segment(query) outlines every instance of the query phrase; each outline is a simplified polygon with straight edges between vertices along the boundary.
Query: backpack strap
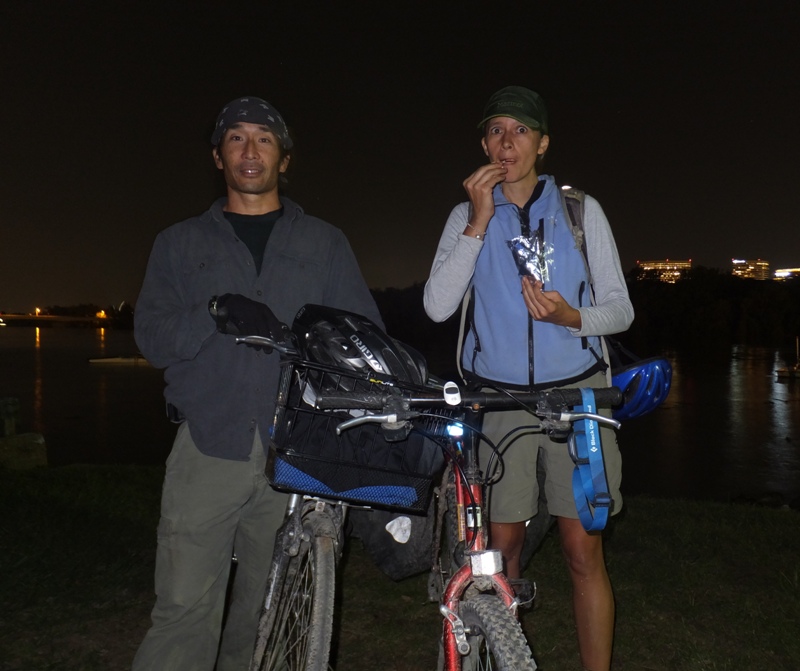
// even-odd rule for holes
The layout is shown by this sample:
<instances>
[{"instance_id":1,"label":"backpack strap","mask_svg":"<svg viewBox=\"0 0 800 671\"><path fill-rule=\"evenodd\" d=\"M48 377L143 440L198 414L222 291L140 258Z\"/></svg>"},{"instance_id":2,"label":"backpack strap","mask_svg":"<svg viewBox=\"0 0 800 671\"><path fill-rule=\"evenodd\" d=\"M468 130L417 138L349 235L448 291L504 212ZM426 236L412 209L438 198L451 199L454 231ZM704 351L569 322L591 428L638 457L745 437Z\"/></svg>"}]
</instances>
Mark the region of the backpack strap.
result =
<instances>
[{"instance_id":1,"label":"backpack strap","mask_svg":"<svg viewBox=\"0 0 800 671\"><path fill-rule=\"evenodd\" d=\"M464 295L462 302L462 306L459 327L459 331L457 343L456 360L457 370L462 381L464 381L465 377L461 362L462 356L463 346L466 336L467 323L472 314L472 296L473 292L472 285L470 285Z\"/></svg>"},{"instance_id":2,"label":"backpack strap","mask_svg":"<svg viewBox=\"0 0 800 671\"><path fill-rule=\"evenodd\" d=\"M579 189L569 188L570 189L560 190L562 209L566 213L569 225L575 241L575 248L579 250L583 259L590 285L592 285L592 294L593 292L593 280L589 264L584 225L585 193Z\"/></svg>"},{"instance_id":3,"label":"backpack strap","mask_svg":"<svg viewBox=\"0 0 800 671\"><path fill-rule=\"evenodd\" d=\"M589 283L592 304L596 304L593 279L589 262L584 225L585 203L585 192L572 188L560 190L562 209L566 213L568 222L575 241L575 248L579 250L583 260ZM608 337L600 337L602 350L600 355L589 346L590 351L602 365L610 385L610 374L609 353L606 341Z\"/></svg>"},{"instance_id":4,"label":"backpack strap","mask_svg":"<svg viewBox=\"0 0 800 671\"><path fill-rule=\"evenodd\" d=\"M471 380L462 368L462 358L463 348L469 328L473 330L475 341L472 357L473 367L477 353L481 351L480 339L477 332L474 329L474 310L475 306L474 297L474 286L471 282L462 300L462 304L457 345L456 362L458 372L461 379L465 384L470 385Z\"/></svg>"}]
</instances>

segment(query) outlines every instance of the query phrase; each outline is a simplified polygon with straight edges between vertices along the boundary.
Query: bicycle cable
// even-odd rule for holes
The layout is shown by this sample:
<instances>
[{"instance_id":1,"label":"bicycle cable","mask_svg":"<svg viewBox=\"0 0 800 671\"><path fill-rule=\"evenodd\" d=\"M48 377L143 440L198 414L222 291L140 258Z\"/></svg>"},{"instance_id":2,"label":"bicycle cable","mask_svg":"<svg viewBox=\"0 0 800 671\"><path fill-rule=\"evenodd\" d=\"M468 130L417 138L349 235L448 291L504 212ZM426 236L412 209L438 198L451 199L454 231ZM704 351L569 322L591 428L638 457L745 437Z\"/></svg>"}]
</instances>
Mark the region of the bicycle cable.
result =
<instances>
[{"instance_id":1,"label":"bicycle cable","mask_svg":"<svg viewBox=\"0 0 800 671\"><path fill-rule=\"evenodd\" d=\"M490 485L495 483L501 478L504 473L505 466L502 454L511 446L511 438L517 434L527 430L533 433L541 431L541 424L538 425L523 425L510 430L498 441L496 446L490 443L491 455L487 462L486 471L487 478L485 484ZM497 459L497 466L493 463Z\"/></svg>"}]
</instances>

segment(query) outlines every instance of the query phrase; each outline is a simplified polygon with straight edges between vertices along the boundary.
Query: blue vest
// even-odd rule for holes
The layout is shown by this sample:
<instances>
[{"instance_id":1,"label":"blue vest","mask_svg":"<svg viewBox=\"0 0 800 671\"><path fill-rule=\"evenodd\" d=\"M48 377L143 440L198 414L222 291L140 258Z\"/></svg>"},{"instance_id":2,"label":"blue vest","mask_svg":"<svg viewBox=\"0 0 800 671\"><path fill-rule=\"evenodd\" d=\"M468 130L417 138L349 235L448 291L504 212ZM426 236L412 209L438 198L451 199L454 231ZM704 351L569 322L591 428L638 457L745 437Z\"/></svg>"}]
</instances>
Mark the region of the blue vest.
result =
<instances>
[{"instance_id":1,"label":"blue vest","mask_svg":"<svg viewBox=\"0 0 800 671\"><path fill-rule=\"evenodd\" d=\"M600 355L601 347L599 337L580 338L573 336L566 327L532 321L532 342L529 336L529 315L521 293L521 279L508 242L521 235L520 208L505 199L499 184L494 190L495 213L490 222L484 244L477 260L473 277L474 297L472 323L465 339L462 354L462 366L479 378L517 386L546 385L579 379L599 362L589 347ZM562 210L559 189L552 177L546 175L539 178L546 182L543 193L530 207L530 229L535 232L543 220L544 247L550 251L544 290L557 290L570 305L576 308L591 305L589 280L581 252L576 247L566 213Z\"/></svg>"}]
</instances>

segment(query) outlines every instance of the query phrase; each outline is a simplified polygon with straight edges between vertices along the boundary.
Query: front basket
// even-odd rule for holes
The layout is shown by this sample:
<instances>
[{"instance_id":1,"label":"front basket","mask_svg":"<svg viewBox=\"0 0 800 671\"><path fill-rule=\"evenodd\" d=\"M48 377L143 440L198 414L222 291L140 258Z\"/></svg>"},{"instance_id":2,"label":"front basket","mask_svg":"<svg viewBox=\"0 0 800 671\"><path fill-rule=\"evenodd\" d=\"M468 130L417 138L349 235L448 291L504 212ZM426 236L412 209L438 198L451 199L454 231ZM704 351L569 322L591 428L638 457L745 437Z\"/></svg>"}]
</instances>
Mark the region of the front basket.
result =
<instances>
[{"instance_id":1,"label":"front basket","mask_svg":"<svg viewBox=\"0 0 800 671\"><path fill-rule=\"evenodd\" d=\"M313 404L319 390L369 392L386 390L386 384L350 371L311 363L294 361L285 363L282 370L270 445L267 473L271 485L277 489L389 509L422 512L427 510L433 481L443 466L443 457L436 439L443 436L452 414L449 410L436 410L437 416L419 418L407 439L395 442L386 441L378 424L364 424L336 435L335 426L354 415L346 411L316 410Z\"/></svg>"}]
</instances>

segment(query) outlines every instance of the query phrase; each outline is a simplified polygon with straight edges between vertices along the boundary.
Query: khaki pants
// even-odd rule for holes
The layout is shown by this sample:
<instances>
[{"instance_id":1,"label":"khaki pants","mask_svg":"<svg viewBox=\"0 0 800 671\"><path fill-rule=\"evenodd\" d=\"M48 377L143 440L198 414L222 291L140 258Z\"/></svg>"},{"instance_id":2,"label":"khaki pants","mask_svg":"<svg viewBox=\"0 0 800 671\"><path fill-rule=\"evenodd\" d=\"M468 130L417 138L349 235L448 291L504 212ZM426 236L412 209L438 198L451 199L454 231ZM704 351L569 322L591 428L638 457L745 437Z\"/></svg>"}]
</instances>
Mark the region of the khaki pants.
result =
<instances>
[{"instance_id":1,"label":"khaki pants","mask_svg":"<svg viewBox=\"0 0 800 671\"><path fill-rule=\"evenodd\" d=\"M264 476L265 456L260 438L256 432L249 462L235 461L206 456L199 451L192 440L188 423L180 426L168 460L162 496L155 575L156 603L151 615L152 624L133 661L133 671L239 671L248 669L270 565L275 533L283 518L287 497L272 490ZM221 631L233 552L238 559L224 632Z\"/></svg>"},{"instance_id":2,"label":"khaki pants","mask_svg":"<svg viewBox=\"0 0 800 671\"><path fill-rule=\"evenodd\" d=\"M519 522L532 518L538 512L539 488L537 477L537 460L542 458L545 472L545 495L550 515L578 519L578 514L573 492L572 479L575 465L569 455L566 442L554 442L546 434L527 431L519 434L502 454L504 466L502 476L489 490L490 519L494 522ZM621 456L613 429L600 425L600 434L609 493L613 500L611 515L620 512L623 503L620 488L622 476ZM539 420L523 410L487 412L483 422L483 431L495 444L509 431L521 426L538 425ZM583 387L607 387L605 373L597 373L579 384ZM485 466L489 457L487 445L480 444L481 462ZM610 410L601 408L599 414L610 417Z\"/></svg>"}]
</instances>

